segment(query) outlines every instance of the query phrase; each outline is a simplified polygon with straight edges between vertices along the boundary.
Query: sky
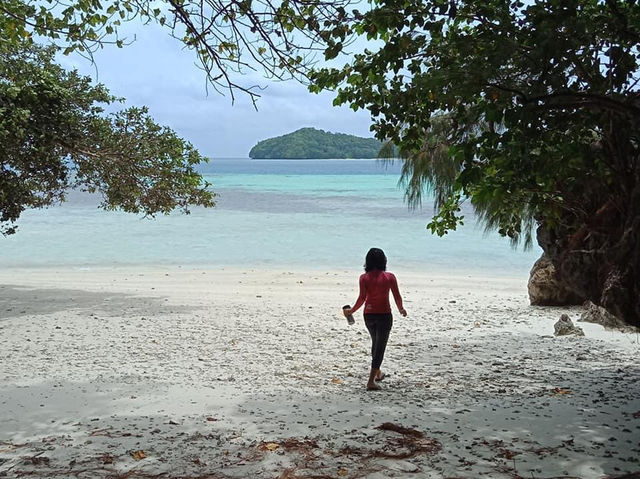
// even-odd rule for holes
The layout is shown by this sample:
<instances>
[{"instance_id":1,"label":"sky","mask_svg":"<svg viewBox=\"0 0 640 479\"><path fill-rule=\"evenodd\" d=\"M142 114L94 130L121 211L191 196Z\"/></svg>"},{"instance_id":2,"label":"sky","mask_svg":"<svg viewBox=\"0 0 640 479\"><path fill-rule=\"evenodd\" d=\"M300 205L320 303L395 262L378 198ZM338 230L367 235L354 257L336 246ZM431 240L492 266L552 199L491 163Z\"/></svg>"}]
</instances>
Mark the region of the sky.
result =
<instances>
[{"instance_id":1,"label":"sky","mask_svg":"<svg viewBox=\"0 0 640 479\"><path fill-rule=\"evenodd\" d=\"M369 114L365 111L354 112L349 107L332 107L333 94L329 92L318 94L309 93L304 86L294 81L282 82L269 80L256 73L237 79L247 85L257 84L266 87L257 103L257 112L246 94L238 91L233 105L229 95L223 96L211 88L207 92L204 72L197 68L195 54L183 47L179 40L170 37L168 30L157 25L143 25L134 21L127 26L127 38L132 38L131 32L135 32L135 42L122 48L109 45L95 53L95 65L77 55L59 58L60 62L67 68L74 68L98 82L105 84L114 95L126 98L125 107L146 105L155 121L171 128L194 145L203 155L213 158L247 157L251 148L260 140L289 133L303 127L313 127L329 131L371 137Z\"/></svg>"}]
</instances>

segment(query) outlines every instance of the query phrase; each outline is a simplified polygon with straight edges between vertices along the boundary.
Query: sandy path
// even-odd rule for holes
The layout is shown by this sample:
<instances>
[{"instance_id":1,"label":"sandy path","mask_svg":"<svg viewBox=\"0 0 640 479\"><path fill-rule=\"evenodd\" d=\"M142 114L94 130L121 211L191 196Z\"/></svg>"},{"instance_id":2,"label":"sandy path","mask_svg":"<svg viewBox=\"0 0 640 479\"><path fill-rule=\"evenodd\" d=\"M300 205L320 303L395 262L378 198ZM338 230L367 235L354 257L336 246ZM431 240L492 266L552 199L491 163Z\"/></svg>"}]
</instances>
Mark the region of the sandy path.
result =
<instances>
[{"instance_id":1,"label":"sandy path","mask_svg":"<svg viewBox=\"0 0 640 479\"><path fill-rule=\"evenodd\" d=\"M360 316L351 328L339 314L340 305L354 301L357 272L242 271L216 270L146 269L0 271L0 477L291 477L402 477L413 472L415 477L609 477L640 471L640 346L636 335L607 332L596 326L584 324L586 338L553 337L553 324L563 311L577 318L579 311L528 306L524 281L461 277L439 278L397 272L409 318L397 315L383 368L390 373L380 394L365 392L369 339ZM422 432L422 437L377 428L387 422Z\"/></svg>"}]
</instances>

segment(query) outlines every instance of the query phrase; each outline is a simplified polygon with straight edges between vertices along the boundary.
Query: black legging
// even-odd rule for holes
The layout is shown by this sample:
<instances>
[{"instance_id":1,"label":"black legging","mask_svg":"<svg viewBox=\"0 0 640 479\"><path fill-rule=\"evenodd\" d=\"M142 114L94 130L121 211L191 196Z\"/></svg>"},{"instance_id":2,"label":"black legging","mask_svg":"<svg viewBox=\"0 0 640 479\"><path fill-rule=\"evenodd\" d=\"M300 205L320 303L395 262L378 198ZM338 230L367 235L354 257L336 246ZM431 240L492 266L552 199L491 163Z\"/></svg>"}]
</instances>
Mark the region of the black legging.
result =
<instances>
[{"instance_id":1,"label":"black legging","mask_svg":"<svg viewBox=\"0 0 640 479\"><path fill-rule=\"evenodd\" d=\"M391 313L373 314L375 313L365 313L364 316L366 326L371 336L372 342L372 347L371 352L372 360L371 369L379 369L383 360L385 351L393 321Z\"/></svg>"}]
</instances>

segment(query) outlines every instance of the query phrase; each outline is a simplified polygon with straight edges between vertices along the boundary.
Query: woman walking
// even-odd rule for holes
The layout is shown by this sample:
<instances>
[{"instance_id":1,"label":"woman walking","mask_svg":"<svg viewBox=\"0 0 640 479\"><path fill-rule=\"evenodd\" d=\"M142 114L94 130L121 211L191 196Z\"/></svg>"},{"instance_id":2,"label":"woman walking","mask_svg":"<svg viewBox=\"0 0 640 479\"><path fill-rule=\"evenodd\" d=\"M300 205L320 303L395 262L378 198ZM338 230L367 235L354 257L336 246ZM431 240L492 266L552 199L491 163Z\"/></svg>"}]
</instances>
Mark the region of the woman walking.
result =
<instances>
[{"instance_id":1,"label":"woman walking","mask_svg":"<svg viewBox=\"0 0 640 479\"><path fill-rule=\"evenodd\" d=\"M389 297L390 290L393 295L397 308L402 316L406 316L408 312L403 308L402 299L398 287L396 278L393 274L386 271L387 258L382 250L377 248L371 248L365 257L365 273L359 277L359 296L353 307L343 309L343 314L347 316L355 312L364 304L364 314L365 324L371 336L372 344L371 354L372 358L371 368L366 390L378 390L381 388L375 383L385 377L380 368L393 322Z\"/></svg>"}]
</instances>

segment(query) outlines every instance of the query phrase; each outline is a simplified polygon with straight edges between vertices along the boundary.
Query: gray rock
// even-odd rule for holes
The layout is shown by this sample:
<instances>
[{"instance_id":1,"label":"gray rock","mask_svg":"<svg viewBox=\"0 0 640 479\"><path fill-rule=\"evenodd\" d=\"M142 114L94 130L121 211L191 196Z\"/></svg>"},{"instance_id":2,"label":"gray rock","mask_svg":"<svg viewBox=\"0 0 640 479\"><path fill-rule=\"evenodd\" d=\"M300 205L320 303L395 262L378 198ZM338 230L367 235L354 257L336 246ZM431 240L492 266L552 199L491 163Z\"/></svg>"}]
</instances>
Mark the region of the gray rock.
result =
<instances>
[{"instance_id":1,"label":"gray rock","mask_svg":"<svg viewBox=\"0 0 640 479\"><path fill-rule=\"evenodd\" d=\"M564 305L581 304L585 298L581 298L568 288L558 276L554 266L550 259L544 253L536 262L531 270L528 285L528 289L530 304L543 306Z\"/></svg>"},{"instance_id":2,"label":"gray rock","mask_svg":"<svg viewBox=\"0 0 640 479\"><path fill-rule=\"evenodd\" d=\"M562 314L559 320L555 323L554 327L555 333L554 331L555 336L572 335L581 336L585 336L582 328L575 326L572 321L567 314Z\"/></svg>"},{"instance_id":3,"label":"gray rock","mask_svg":"<svg viewBox=\"0 0 640 479\"><path fill-rule=\"evenodd\" d=\"M607 329L615 329L625 331L632 329L621 320L602 307L597 305L590 301L586 301L583 306L584 306L585 310L578 321L583 322L587 322L601 325Z\"/></svg>"}]
</instances>

